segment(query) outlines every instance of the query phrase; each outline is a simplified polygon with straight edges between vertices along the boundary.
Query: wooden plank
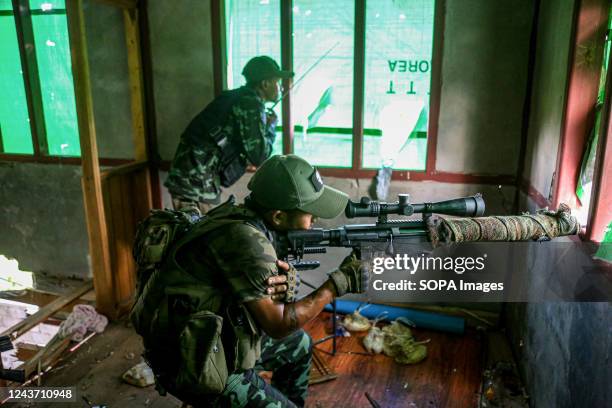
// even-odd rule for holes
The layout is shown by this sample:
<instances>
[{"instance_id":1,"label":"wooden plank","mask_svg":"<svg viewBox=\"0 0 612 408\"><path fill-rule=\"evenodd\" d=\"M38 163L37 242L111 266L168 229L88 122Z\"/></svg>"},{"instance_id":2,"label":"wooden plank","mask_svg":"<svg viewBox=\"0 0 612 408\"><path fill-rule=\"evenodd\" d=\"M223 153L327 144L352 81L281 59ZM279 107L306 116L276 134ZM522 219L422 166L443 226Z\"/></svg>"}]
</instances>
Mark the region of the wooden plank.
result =
<instances>
[{"instance_id":1,"label":"wooden plank","mask_svg":"<svg viewBox=\"0 0 612 408\"><path fill-rule=\"evenodd\" d=\"M57 299L61 295L38 291L30 289L22 291L18 294L12 294L9 296L2 292L0 292L0 298L8 299L9 300L42 307ZM82 296L69 303L50 316L61 320L65 320L65 317L72 311L74 306L78 304L95 304L95 292L92 289Z\"/></svg>"},{"instance_id":2,"label":"wooden plank","mask_svg":"<svg viewBox=\"0 0 612 408\"><path fill-rule=\"evenodd\" d=\"M56 335L35 355L16 369L22 370L26 379L30 377L30 375L37 371L40 361L40 365L43 371L52 361L57 359L62 352L67 348L70 343L70 338L68 337L63 339Z\"/></svg>"},{"instance_id":3,"label":"wooden plank","mask_svg":"<svg viewBox=\"0 0 612 408\"><path fill-rule=\"evenodd\" d=\"M132 256L132 242L135 231L135 221L133 215L133 205L136 201L131 188L131 180L135 174L121 176L118 180L121 210L121 228L118 232L118 238L116 243L118 254L118 263L116 271L116 283L117 305L118 311L121 315L129 311L131 307L133 293L135 289L135 265Z\"/></svg>"},{"instance_id":4,"label":"wooden plank","mask_svg":"<svg viewBox=\"0 0 612 408\"><path fill-rule=\"evenodd\" d=\"M96 0L97 2L108 5L124 9L136 9L138 4L138 0Z\"/></svg>"},{"instance_id":5,"label":"wooden plank","mask_svg":"<svg viewBox=\"0 0 612 408\"><path fill-rule=\"evenodd\" d=\"M128 63L132 120L133 136L135 151L135 159L138 161L147 161L147 142L145 134L145 110L143 89L144 91L140 41L139 12L137 9L126 9L123 11Z\"/></svg>"},{"instance_id":6,"label":"wooden plank","mask_svg":"<svg viewBox=\"0 0 612 408\"><path fill-rule=\"evenodd\" d=\"M81 296L92 289L92 282L87 282L69 293L56 299L38 310L37 312L11 327L0 333L0 337L8 335L14 340L59 310L63 307Z\"/></svg>"},{"instance_id":7,"label":"wooden plank","mask_svg":"<svg viewBox=\"0 0 612 408\"><path fill-rule=\"evenodd\" d=\"M111 318L115 316L114 303L113 280L110 259L108 237L102 195L93 107L93 103L90 84L86 37L82 0L66 0L66 7L68 30L70 41L77 116L78 122L81 151L83 175L82 180L85 212L87 223L90 256L96 293L97 307L100 312Z\"/></svg>"},{"instance_id":8,"label":"wooden plank","mask_svg":"<svg viewBox=\"0 0 612 408\"><path fill-rule=\"evenodd\" d=\"M109 230L109 240L111 252L111 266L113 273L113 293L114 305L117 318L120 314L117 306L118 300L118 291L119 281L123 266L123 255L121 245L121 241L123 238L123 210L121 192L121 176L117 176L108 179L108 194L105 198L107 205L108 222Z\"/></svg>"},{"instance_id":9,"label":"wooden plank","mask_svg":"<svg viewBox=\"0 0 612 408\"><path fill-rule=\"evenodd\" d=\"M113 167L109 169L105 170L100 173L102 179L117 176L124 174L132 173L132 172L140 170L147 167L147 161L136 161L138 162L133 162Z\"/></svg>"},{"instance_id":10,"label":"wooden plank","mask_svg":"<svg viewBox=\"0 0 612 408\"><path fill-rule=\"evenodd\" d=\"M227 84L226 74L227 60L225 53L226 47L226 35L225 12L225 1L221 0L211 0L210 4L211 16L211 35L212 39L214 91L216 97L226 88Z\"/></svg>"},{"instance_id":11,"label":"wooden plank","mask_svg":"<svg viewBox=\"0 0 612 408\"><path fill-rule=\"evenodd\" d=\"M158 151L156 115L153 70L148 13L148 0L141 0L140 5L140 40L143 80L144 84L146 131L149 164L150 164L149 184L152 194L153 204L154 208L162 208L162 200L161 189L158 170L161 162L161 158Z\"/></svg>"},{"instance_id":12,"label":"wooden plank","mask_svg":"<svg viewBox=\"0 0 612 408\"><path fill-rule=\"evenodd\" d=\"M140 174L140 179L138 183L136 183L135 189L136 205L134 208L137 210L135 220L139 222L148 216L151 209L154 208L154 198L152 184L154 181L151 176L152 171L157 174L157 170L143 169Z\"/></svg>"}]
</instances>

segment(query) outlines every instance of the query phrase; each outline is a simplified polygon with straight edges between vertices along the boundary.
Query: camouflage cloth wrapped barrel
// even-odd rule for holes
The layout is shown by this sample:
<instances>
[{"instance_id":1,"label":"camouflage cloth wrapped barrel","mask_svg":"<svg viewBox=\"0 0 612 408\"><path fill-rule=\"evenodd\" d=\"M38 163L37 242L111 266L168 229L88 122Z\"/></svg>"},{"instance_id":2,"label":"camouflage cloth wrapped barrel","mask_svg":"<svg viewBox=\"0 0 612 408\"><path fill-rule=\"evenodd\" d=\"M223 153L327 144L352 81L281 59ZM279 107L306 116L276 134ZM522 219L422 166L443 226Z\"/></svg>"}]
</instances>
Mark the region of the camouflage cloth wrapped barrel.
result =
<instances>
[{"instance_id":1,"label":"camouflage cloth wrapped barrel","mask_svg":"<svg viewBox=\"0 0 612 408\"><path fill-rule=\"evenodd\" d=\"M534 240L545 238L552 238L560 236L577 234L580 226L576 218L571 215L569 207L562 203L557 211L540 210L533 214L528 214L517 216L497 216L469 218L456 218L440 215L429 217L428 226L431 241L435 246L440 243L486 241L511 241Z\"/></svg>"}]
</instances>

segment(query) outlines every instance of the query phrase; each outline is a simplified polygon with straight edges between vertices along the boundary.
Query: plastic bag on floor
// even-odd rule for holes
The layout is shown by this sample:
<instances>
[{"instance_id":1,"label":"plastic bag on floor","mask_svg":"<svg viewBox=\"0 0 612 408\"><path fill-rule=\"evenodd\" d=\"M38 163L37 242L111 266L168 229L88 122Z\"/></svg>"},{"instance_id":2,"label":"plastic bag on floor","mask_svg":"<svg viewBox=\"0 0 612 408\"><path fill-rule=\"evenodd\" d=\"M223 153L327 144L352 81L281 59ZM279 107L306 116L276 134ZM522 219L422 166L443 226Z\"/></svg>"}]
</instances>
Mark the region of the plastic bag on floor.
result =
<instances>
[{"instance_id":1,"label":"plastic bag on floor","mask_svg":"<svg viewBox=\"0 0 612 408\"><path fill-rule=\"evenodd\" d=\"M154 375L152 369L144 362L142 362L129 369L122 375L122 379L129 384L134 385L140 387L145 387L155 384Z\"/></svg>"}]
</instances>

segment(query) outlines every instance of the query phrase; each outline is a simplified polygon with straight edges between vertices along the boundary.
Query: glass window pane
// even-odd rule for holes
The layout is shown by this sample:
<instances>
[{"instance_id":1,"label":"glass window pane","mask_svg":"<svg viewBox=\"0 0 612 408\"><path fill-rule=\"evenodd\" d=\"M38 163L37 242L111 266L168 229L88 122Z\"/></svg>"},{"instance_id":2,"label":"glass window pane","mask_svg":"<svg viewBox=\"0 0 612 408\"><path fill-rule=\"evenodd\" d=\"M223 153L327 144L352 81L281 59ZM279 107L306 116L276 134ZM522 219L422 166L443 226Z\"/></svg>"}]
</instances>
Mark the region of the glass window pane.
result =
<instances>
[{"instance_id":1,"label":"glass window pane","mask_svg":"<svg viewBox=\"0 0 612 408\"><path fill-rule=\"evenodd\" d=\"M245 80L241 73L244 66L251 58L260 55L266 55L271 57L280 64L280 0L226 0L226 7L227 78L229 90L245 85ZM282 132L281 103L275 106L274 110L279 118L277 130L277 136L273 148L273 154L282 154Z\"/></svg>"},{"instance_id":2,"label":"glass window pane","mask_svg":"<svg viewBox=\"0 0 612 408\"><path fill-rule=\"evenodd\" d=\"M415 170L424 170L426 158L430 84L435 0L406 0L400 1L381 0L367 2L366 15L366 49L363 168L378 168L382 165L392 166L396 169Z\"/></svg>"},{"instance_id":3,"label":"glass window pane","mask_svg":"<svg viewBox=\"0 0 612 408\"><path fill-rule=\"evenodd\" d=\"M0 127L2 146L2 151L6 153L33 154L33 149L23 74L22 72L14 17L10 0L0 0Z\"/></svg>"},{"instance_id":4,"label":"glass window pane","mask_svg":"<svg viewBox=\"0 0 612 408\"><path fill-rule=\"evenodd\" d=\"M70 50L65 11L63 1L51 1L31 0L32 20L39 77L40 81L48 145L50 155L71 156L80 156L80 150L71 65Z\"/></svg>"},{"instance_id":5,"label":"glass window pane","mask_svg":"<svg viewBox=\"0 0 612 408\"><path fill-rule=\"evenodd\" d=\"M33 12L42 11L47 13L60 10L58 12L65 14L65 0L30 0L29 5L30 3L30 8Z\"/></svg>"},{"instance_id":6,"label":"glass window pane","mask_svg":"<svg viewBox=\"0 0 612 408\"><path fill-rule=\"evenodd\" d=\"M292 116L294 123L294 152L316 165L340 167L352 167L353 70L354 26L354 0L329 1L325 0L295 0L293 10L293 55L296 80L305 75L303 79L295 85L292 91Z\"/></svg>"}]
</instances>

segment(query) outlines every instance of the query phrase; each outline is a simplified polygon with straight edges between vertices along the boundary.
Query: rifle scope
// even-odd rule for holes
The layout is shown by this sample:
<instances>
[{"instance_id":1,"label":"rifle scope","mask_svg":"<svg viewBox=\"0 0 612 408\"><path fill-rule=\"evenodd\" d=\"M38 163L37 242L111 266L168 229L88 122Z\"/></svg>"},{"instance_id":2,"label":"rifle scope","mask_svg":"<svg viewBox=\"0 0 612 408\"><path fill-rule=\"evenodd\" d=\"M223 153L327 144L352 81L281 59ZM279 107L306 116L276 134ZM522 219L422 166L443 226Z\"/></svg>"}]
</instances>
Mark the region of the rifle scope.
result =
<instances>
[{"instance_id":1,"label":"rifle scope","mask_svg":"<svg viewBox=\"0 0 612 408\"><path fill-rule=\"evenodd\" d=\"M398 194L399 201L392 203L373 201L366 197L362 197L359 203L353 202L349 200L345 209L346 218L384 216L393 214L409 216L415 213L422 213L426 215L434 213L470 217L482 216L486 206L481 194L432 203L410 204L409 199L409 194Z\"/></svg>"}]
</instances>

